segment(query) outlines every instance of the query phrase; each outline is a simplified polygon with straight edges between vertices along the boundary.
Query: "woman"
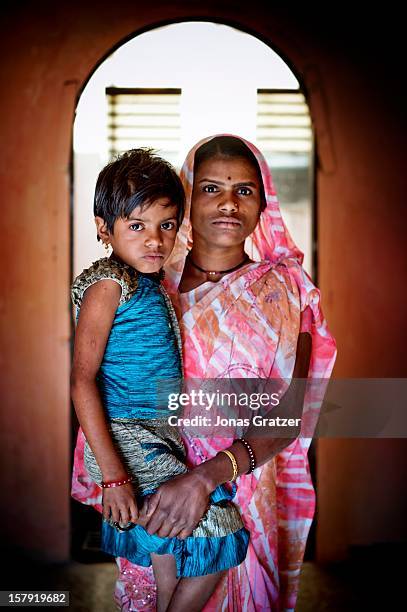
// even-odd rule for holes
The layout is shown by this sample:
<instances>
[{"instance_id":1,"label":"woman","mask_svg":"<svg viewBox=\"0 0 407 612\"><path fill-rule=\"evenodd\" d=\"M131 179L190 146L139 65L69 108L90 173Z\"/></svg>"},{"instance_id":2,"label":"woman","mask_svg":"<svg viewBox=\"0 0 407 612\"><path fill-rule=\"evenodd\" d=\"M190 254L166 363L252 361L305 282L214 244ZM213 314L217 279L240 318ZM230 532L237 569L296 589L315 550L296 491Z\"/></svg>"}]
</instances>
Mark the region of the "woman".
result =
<instances>
[{"instance_id":1,"label":"woman","mask_svg":"<svg viewBox=\"0 0 407 612\"><path fill-rule=\"evenodd\" d=\"M202 141L189 153L181 174L187 197L187 210L167 271L168 285L173 294L179 288L186 378L272 378L287 379L293 377L329 378L336 355L335 343L328 331L319 304L319 293L301 266L303 256L294 244L283 222L269 170L263 157L253 145L235 137L221 136ZM216 451L227 449L236 459L240 476L235 500L251 536L247 558L239 567L229 571L205 606L205 610L294 610L302 560L315 505L315 497L309 473L307 454L310 433L308 428L307 437L257 438L248 432L246 438L256 462L256 470L244 475L253 466L248 449L243 443L218 437L214 439L184 437L192 470L189 474L164 484L150 500L148 530L161 536L186 537L204 514L209 492L216 483L231 479L231 466L228 455ZM125 601L140 598L134 609L141 609L140 592L146 601L150 595L151 573L119 560L121 572L115 599L130 611ZM74 496L87 503L98 503L99 490L90 495L80 464L81 445L79 441L75 457ZM304 411L322 397L320 388L305 394ZM283 410L299 398L289 391Z\"/></svg>"}]
</instances>

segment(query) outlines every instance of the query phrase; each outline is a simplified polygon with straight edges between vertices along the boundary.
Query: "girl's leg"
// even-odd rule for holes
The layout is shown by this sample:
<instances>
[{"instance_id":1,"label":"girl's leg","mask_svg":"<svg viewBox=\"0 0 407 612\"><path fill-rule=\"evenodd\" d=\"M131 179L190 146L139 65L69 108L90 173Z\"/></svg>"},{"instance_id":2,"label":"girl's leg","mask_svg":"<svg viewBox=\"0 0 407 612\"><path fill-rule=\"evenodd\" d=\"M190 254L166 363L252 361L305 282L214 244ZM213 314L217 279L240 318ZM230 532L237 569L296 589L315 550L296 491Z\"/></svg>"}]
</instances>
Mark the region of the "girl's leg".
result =
<instances>
[{"instance_id":1,"label":"girl's leg","mask_svg":"<svg viewBox=\"0 0 407 612\"><path fill-rule=\"evenodd\" d=\"M186 609L189 612L200 612L212 594L219 581L228 571L224 571L213 574L209 574L204 576L185 578L180 579L169 604L168 608L168 612L185 612Z\"/></svg>"},{"instance_id":2,"label":"girl's leg","mask_svg":"<svg viewBox=\"0 0 407 612\"><path fill-rule=\"evenodd\" d=\"M154 575L157 587L157 612L165 612L167 609L174 592L178 584L179 580L176 576L176 565L174 555L163 555L151 554L151 558Z\"/></svg>"}]
</instances>

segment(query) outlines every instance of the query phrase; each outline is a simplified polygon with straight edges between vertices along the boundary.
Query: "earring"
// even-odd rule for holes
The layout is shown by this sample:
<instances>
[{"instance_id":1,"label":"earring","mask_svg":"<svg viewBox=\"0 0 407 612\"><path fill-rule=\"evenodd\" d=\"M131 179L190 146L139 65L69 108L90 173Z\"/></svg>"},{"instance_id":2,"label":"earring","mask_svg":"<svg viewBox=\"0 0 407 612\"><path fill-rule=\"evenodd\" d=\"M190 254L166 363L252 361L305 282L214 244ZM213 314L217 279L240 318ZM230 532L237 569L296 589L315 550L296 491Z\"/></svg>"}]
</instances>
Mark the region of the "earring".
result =
<instances>
[{"instance_id":1,"label":"earring","mask_svg":"<svg viewBox=\"0 0 407 612\"><path fill-rule=\"evenodd\" d=\"M104 247L106 251L106 253L108 253L110 248L110 243L108 242L104 242Z\"/></svg>"}]
</instances>

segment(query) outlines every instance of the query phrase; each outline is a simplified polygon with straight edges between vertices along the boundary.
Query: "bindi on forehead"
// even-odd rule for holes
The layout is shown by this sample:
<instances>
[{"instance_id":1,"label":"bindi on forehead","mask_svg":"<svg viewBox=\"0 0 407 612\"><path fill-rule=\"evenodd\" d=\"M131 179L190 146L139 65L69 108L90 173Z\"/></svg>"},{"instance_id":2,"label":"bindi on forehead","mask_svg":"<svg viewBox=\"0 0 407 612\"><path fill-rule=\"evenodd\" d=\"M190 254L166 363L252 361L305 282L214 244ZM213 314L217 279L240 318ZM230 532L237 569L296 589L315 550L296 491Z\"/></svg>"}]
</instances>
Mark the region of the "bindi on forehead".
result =
<instances>
[{"instance_id":1,"label":"bindi on forehead","mask_svg":"<svg viewBox=\"0 0 407 612\"><path fill-rule=\"evenodd\" d=\"M229 175L227 178L230 182L231 178Z\"/></svg>"}]
</instances>

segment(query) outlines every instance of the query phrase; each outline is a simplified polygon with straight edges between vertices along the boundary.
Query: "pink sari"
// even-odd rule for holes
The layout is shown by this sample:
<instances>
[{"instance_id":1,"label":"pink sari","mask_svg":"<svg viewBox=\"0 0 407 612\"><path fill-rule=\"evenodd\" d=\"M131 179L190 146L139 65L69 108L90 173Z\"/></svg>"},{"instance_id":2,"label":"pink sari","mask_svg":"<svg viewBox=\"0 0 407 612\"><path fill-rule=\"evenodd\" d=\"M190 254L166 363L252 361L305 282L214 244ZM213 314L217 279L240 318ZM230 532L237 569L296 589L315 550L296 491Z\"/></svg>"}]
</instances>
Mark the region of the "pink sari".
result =
<instances>
[{"instance_id":1,"label":"pink sari","mask_svg":"<svg viewBox=\"0 0 407 612\"><path fill-rule=\"evenodd\" d=\"M207 283L181 296L176 294L187 254L193 242L189 218L193 177L193 161L196 148L208 139L194 146L185 161L181 174L187 197L187 209L172 256L166 269L167 285L180 311L180 324L184 350L185 378L291 378L294 368L299 331L308 331L312 337L312 352L308 378L328 380L334 364L336 353L335 342L329 332L320 307L320 293L301 266L303 256L293 242L282 219L269 168L260 152L252 145L245 141L257 158L262 174L267 205L253 234L246 241L246 251L255 262L225 276L217 283ZM231 569L220 582L204 609L208 612L225 610L255 612L270 610L294 610L306 541L315 510L315 495L310 476L307 456L310 440L309 426L306 435L298 438L275 457L249 475L238 478L235 501L240 507L243 520L251 535L247 557L239 567ZM151 568L141 568L119 558L120 576L116 586L116 602L125 610L154 610L154 584ZM80 430L75 455L72 494L78 500L101 509L100 489L89 480L83 465L83 435ZM230 438L193 438L185 436L189 463L194 465L213 456L219 449L230 447ZM305 393L304 413L313 413L314 421L322 399L321 386L318 391Z\"/></svg>"}]
</instances>

